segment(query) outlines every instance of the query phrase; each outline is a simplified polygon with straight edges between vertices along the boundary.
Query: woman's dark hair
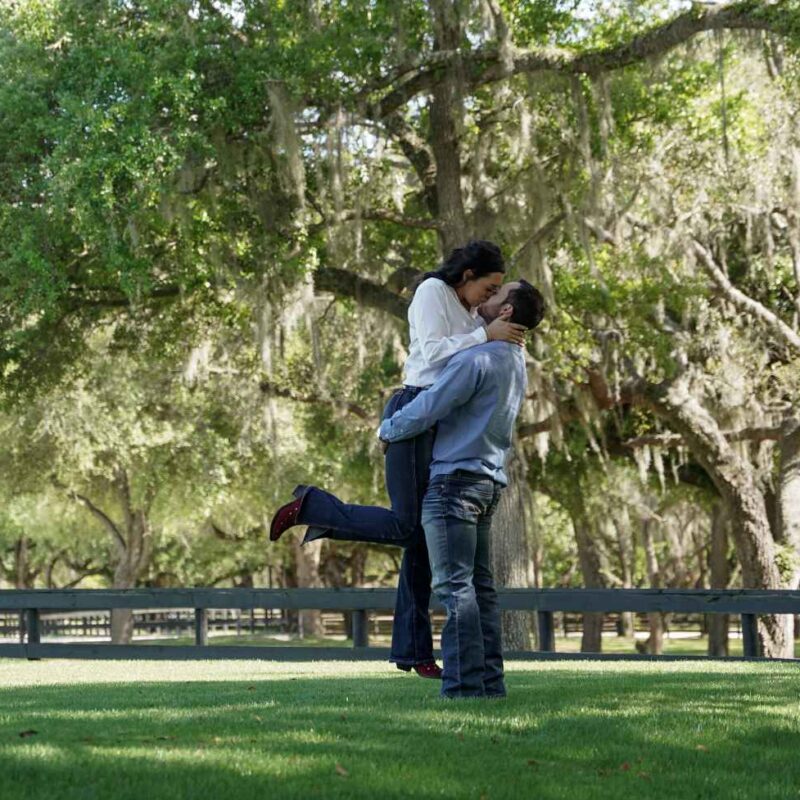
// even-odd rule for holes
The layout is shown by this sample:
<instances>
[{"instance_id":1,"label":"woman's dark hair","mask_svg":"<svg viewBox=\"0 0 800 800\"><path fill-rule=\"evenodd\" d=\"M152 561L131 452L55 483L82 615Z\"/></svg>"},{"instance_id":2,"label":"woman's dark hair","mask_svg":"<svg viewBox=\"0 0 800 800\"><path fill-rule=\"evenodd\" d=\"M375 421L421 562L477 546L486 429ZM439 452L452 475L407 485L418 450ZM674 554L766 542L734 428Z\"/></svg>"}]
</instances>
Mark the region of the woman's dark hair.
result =
<instances>
[{"instance_id":1,"label":"woman's dark hair","mask_svg":"<svg viewBox=\"0 0 800 800\"><path fill-rule=\"evenodd\" d=\"M436 278L451 286L457 286L464 278L464 272L471 269L475 279L480 278L492 273L505 273L505 264L499 247L490 241L482 240L470 240L463 247L455 248L437 270L425 273L414 286L415 290L421 283L429 278Z\"/></svg>"},{"instance_id":2,"label":"woman's dark hair","mask_svg":"<svg viewBox=\"0 0 800 800\"><path fill-rule=\"evenodd\" d=\"M513 306L513 312L509 321L510 322L522 325L529 329L536 328L544 317L545 305L543 296L533 285L524 280L519 279L519 287L510 291L505 302Z\"/></svg>"}]
</instances>

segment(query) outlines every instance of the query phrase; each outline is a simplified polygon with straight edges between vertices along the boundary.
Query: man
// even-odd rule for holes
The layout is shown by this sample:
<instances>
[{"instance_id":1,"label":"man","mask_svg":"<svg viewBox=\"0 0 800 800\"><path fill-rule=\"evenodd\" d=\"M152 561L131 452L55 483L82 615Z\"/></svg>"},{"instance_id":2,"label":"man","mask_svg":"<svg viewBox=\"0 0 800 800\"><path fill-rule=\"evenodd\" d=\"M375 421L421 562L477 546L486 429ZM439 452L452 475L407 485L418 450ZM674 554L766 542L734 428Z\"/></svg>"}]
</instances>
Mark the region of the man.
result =
<instances>
[{"instance_id":1,"label":"man","mask_svg":"<svg viewBox=\"0 0 800 800\"><path fill-rule=\"evenodd\" d=\"M438 423L429 486L424 498L422 518L432 569L434 590L448 612L442 635L443 669L441 694L446 697L501 697L505 695L499 610L491 572L489 539L492 517L507 479L503 468L527 385L526 369L521 349L507 342L490 342L455 354L437 382L382 424L378 435L388 443L410 437ZM502 300L498 313L509 304L513 310L511 321L533 330L543 318L544 304L540 292L524 281Z\"/></svg>"}]
</instances>

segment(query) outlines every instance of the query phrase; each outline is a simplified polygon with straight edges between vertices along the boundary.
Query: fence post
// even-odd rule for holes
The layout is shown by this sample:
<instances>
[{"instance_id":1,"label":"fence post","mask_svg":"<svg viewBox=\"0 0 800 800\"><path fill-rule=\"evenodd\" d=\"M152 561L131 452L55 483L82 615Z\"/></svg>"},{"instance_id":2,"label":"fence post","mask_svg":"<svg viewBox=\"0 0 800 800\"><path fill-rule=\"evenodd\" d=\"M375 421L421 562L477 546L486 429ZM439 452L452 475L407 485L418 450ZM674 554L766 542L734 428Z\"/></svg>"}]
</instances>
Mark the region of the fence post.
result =
<instances>
[{"instance_id":1,"label":"fence post","mask_svg":"<svg viewBox=\"0 0 800 800\"><path fill-rule=\"evenodd\" d=\"M352 611L352 635L354 647L369 647L368 617L368 613L366 609L360 609Z\"/></svg>"},{"instance_id":2,"label":"fence post","mask_svg":"<svg viewBox=\"0 0 800 800\"><path fill-rule=\"evenodd\" d=\"M38 609L28 609L26 613L27 643L35 645L40 644L40 618ZM38 658L32 657L28 657L28 660L41 660Z\"/></svg>"},{"instance_id":3,"label":"fence post","mask_svg":"<svg viewBox=\"0 0 800 800\"><path fill-rule=\"evenodd\" d=\"M555 640L553 618L553 611L538 611L537 616L539 636L539 650L543 652L555 652Z\"/></svg>"},{"instance_id":4,"label":"fence post","mask_svg":"<svg viewBox=\"0 0 800 800\"><path fill-rule=\"evenodd\" d=\"M753 614L741 614L741 623L743 643L743 655L746 657L756 657L760 656L760 649L757 628L757 617Z\"/></svg>"},{"instance_id":5,"label":"fence post","mask_svg":"<svg viewBox=\"0 0 800 800\"><path fill-rule=\"evenodd\" d=\"M195 644L198 646L206 646L208 643L208 610L199 608L195 610Z\"/></svg>"}]
</instances>

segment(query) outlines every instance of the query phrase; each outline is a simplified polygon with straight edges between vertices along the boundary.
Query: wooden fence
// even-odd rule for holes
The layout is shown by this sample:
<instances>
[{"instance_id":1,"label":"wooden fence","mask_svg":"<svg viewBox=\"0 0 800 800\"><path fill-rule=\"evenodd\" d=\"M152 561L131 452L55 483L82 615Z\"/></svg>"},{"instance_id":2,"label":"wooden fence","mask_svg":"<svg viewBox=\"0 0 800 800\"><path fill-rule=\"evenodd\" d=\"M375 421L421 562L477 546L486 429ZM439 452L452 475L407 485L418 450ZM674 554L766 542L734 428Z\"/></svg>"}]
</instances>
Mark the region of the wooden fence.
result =
<instances>
[{"instance_id":1,"label":"wooden fence","mask_svg":"<svg viewBox=\"0 0 800 800\"><path fill-rule=\"evenodd\" d=\"M369 647L368 620L370 611L394 608L395 590L389 589L184 589L82 590L0 590L0 612L18 611L26 616L27 640L18 644L0 644L0 657L30 658L151 659L260 659L281 660L350 659L387 659L388 649ZM733 614L741 616L744 659L760 658L757 630L757 615L772 614L800 615L800 591L780 590L724 590L500 589L498 595L502 610L536 613L538 620L540 650L507 652L509 658L690 659L708 656L652 656L633 654L579 654L555 653L553 612L592 613L605 612ZM353 648L327 647L208 645L208 609L255 609L320 609L352 612ZM109 609L193 609L195 646L52 643L41 641L41 612ZM431 608L442 609L435 600Z\"/></svg>"},{"instance_id":2,"label":"wooden fence","mask_svg":"<svg viewBox=\"0 0 800 800\"><path fill-rule=\"evenodd\" d=\"M256 608L243 611L239 609L208 609L208 625L210 634L221 633L240 635L277 633L285 630L290 622L282 610ZM39 616L40 637L107 638L111 635L110 612L106 610L43 611ZM132 628L134 637L185 637L194 634L194 614L192 610L176 609L148 609L134 611ZM18 612L5 613L0 610L0 637L13 637L23 642L25 631L25 615ZM341 613L324 614L325 635L346 633Z\"/></svg>"}]
</instances>

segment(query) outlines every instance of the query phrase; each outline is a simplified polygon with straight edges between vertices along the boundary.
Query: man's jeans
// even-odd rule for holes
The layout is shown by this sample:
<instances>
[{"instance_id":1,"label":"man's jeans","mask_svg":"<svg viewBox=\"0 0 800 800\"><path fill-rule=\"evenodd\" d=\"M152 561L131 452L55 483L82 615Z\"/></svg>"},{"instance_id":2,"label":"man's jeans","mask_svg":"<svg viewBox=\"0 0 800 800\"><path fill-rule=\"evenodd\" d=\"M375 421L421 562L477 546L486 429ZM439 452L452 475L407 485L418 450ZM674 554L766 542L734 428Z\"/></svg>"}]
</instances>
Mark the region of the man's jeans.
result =
<instances>
[{"instance_id":1,"label":"man's jeans","mask_svg":"<svg viewBox=\"0 0 800 800\"><path fill-rule=\"evenodd\" d=\"M386 485L392 508L346 504L333 495L316 487L297 486L294 496L303 498L297 523L310 526L303 543L323 538L402 546L405 550L400 571L395 611L390 661L406 665L413 665L434 660L429 612L431 589L431 572L424 532L420 522L421 504L428 483L434 436L431 430L414 438L392 443L386 451ZM415 387L405 387L392 395L384 411L383 418L389 417L412 400L422 390Z\"/></svg>"},{"instance_id":2,"label":"man's jeans","mask_svg":"<svg viewBox=\"0 0 800 800\"><path fill-rule=\"evenodd\" d=\"M422 519L431 560L434 591L447 609L447 618L442 634L443 670L442 695L446 697L501 697L505 695L500 616L491 568L490 549L490 531L492 518L503 488L489 477L461 470L449 475L438 475L432 478L423 502Z\"/></svg>"}]
</instances>

